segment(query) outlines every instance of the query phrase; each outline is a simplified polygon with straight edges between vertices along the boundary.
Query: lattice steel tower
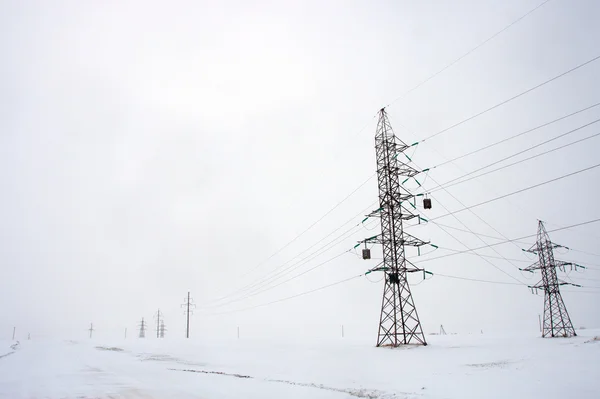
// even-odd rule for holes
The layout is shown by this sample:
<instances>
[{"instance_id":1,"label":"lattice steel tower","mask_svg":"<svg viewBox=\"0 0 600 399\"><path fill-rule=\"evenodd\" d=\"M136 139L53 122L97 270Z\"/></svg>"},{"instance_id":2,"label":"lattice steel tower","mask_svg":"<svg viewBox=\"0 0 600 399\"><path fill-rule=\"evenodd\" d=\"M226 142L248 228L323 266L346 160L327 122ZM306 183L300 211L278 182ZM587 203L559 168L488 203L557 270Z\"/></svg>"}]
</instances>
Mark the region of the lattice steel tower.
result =
<instances>
[{"instance_id":1,"label":"lattice steel tower","mask_svg":"<svg viewBox=\"0 0 600 399\"><path fill-rule=\"evenodd\" d=\"M140 329L139 330L139 338L145 338L145 333L147 328L147 324L145 323L144 318L142 318L140 323L139 324Z\"/></svg>"},{"instance_id":2,"label":"lattice steel tower","mask_svg":"<svg viewBox=\"0 0 600 399\"><path fill-rule=\"evenodd\" d=\"M407 209L410 200L415 200L415 196L402 187L400 178L407 180L420 172L407 165L400 156L410 147L395 136L384 108L380 110L375 140L380 208L368 216L379 216L381 220L381 234L360 242L382 244L384 261L370 271L382 271L386 274L377 342L377 346L396 346L412 343L426 345L426 341L412 296L407 278L407 273L423 271L406 260L405 246L420 246L428 243L407 234L403 229L403 222L418 217Z\"/></svg>"},{"instance_id":3,"label":"lattice steel tower","mask_svg":"<svg viewBox=\"0 0 600 399\"><path fill-rule=\"evenodd\" d=\"M566 266L577 267L574 263L555 260L553 250L554 249L562 246L552 243L542 221L539 220L537 238L537 242L527 251L538 255L539 261L522 270L532 272L535 270L541 270L542 280L529 288L544 290L544 318L542 332L542 337L565 337L576 336L576 334L559 290L561 285L576 285L559 280L557 276L557 269L564 271Z\"/></svg>"}]
</instances>

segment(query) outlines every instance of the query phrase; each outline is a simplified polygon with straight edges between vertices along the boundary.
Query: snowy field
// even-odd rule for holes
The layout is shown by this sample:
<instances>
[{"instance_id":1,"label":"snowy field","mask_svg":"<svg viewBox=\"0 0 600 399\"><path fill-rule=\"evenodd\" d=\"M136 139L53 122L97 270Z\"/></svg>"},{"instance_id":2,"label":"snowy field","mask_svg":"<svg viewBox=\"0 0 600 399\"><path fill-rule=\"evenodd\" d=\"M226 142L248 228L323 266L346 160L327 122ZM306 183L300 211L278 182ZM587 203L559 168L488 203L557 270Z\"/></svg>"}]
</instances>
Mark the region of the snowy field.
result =
<instances>
[{"instance_id":1,"label":"snowy field","mask_svg":"<svg viewBox=\"0 0 600 399\"><path fill-rule=\"evenodd\" d=\"M8 341L0 341L0 397L14 399L72 399L145 398L153 399L202 398L209 399L232 398L381 398L600 398L600 330L582 330L577 338L545 339L529 336L456 335L428 336L430 343L427 347L413 347L390 350L342 339L336 342L305 344L300 342L272 343L241 340L213 343L180 340L134 339L106 342L91 340L69 341L22 341L17 345Z\"/></svg>"}]
</instances>

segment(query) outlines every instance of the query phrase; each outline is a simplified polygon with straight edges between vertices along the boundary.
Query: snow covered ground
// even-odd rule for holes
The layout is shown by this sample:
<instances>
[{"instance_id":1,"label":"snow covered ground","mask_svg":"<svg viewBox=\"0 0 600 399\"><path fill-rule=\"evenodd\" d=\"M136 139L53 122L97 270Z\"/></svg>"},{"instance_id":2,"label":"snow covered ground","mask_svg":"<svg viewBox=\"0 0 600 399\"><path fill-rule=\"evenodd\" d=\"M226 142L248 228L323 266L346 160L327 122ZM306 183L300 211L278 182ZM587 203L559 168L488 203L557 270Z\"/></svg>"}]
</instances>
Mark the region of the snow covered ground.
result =
<instances>
[{"instance_id":1,"label":"snow covered ground","mask_svg":"<svg viewBox=\"0 0 600 399\"><path fill-rule=\"evenodd\" d=\"M94 340L68 341L23 341L15 347L14 342L0 341L0 397L14 399L26 398L65 399L149 398L153 399L204 398L209 399L232 398L424 398L600 398L600 336L600 330L582 330L577 338L545 339L529 336L456 335L428 336L430 346L386 349L342 339L335 342L306 344L301 342L251 342L244 340L216 343L149 338L102 342Z\"/></svg>"}]
</instances>

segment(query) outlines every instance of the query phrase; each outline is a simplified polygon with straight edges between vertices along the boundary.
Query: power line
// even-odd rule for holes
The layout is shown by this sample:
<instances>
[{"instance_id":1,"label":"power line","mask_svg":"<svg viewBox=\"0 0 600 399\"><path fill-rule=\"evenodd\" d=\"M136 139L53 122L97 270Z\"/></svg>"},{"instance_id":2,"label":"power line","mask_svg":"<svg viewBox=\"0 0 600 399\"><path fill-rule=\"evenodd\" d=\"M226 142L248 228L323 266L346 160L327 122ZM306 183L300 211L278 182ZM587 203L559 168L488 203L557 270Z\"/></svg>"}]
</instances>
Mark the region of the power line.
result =
<instances>
[{"instance_id":1,"label":"power line","mask_svg":"<svg viewBox=\"0 0 600 399\"><path fill-rule=\"evenodd\" d=\"M585 254L593 256L600 257L600 255L595 253L588 252L580 250L574 249L570 247L566 247L568 250Z\"/></svg>"},{"instance_id":2,"label":"power line","mask_svg":"<svg viewBox=\"0 0 600 399\"><path fill-rule=\"evenodd\" d=\"M481 236L484 237L499 240L506 240L506 237L498 237L481 233L478 233L471 230L462 229L452 226L444 224L429 220L429 222L431 222L434 224L447 228L463 232ZM523 241L523 244L531 245L528 243L524 243Z\"/></svg>"},{"instance_id":3,"label":"power line","mask_svg":"<svg viewBox=\"0 0 600 399\"><path fill-rule=\"evenodd\" d=\"M464 172L464 169L458 165L455 161L463 157L473 154L482 150L493 146L509 140L527 133L538 128L542 127L574 115L597 106L600 105L600 103L597 103L577 111L541 125L534 128L489 145L461 156L448 160L448 161L438 165L439 166L451 162L459 169ZM529 214L516 204L515 204L506 198L507 202L516 207L524 213ZM433 147L432 147L438 154L443 155ZM478 175L478 177L493 172L493 171L484 174ZM582 141L592 137L582 139ZM495 229L494 230L502 235L502 234ZM425 180L427 179L428 174L427 173ZM503 168L499 168L495 170L499 170ZM468 179L464 181L472 180ZM536 221L540 218L536 218ZM408 130L405 126L404 128ZM556 225L558 227L562 226ZM436 168L434 167L429 169Z\"/></svg>"},{"instance_id":4,"label":"power line","mask_svg":"<svg viewBox=\"0 0 600 399\"><path fill-rule=\"evenodd\" d=\"M486 204L520 193L554 182L565 178L573 176L598 167L600 166L600 163L592 166L564 175L558 177L541 183L526 187L522 189L494 198L461 209L442 215L430 220L437 220L447 216L451 215L480 206Z\"/></svg>"},{"instance_id":5,"label":"power line","mask_svg":"<svg viewBox=\"0 0 600 399\"><path fill-rule=\"evenodd\" d=\"M507 141L511 139L522 135L539 128L574 115L600 105L600 103L597 103L569 114L562 117L538 126L534 128L510 137L506 139L500 141L458 157L449 160L436 166L439 166L450 162L454 163L457 168L464 171L455 161L466 156L476 153L482 150ZM489 171L483 174L461 181L455 184L460 184L461 182L471 180L481 176L485 175L512 165L505 165L504 167L498 168L492 171ZM570 145L595 137L597 135L593 135L576 141L560 147L555 148L557 149L563 148ZM520 209L523 212L527 213L521 207L506 199L506 201ZM535 157L535 156L513 163L514 164L522 162ZM539 155L554 151L555 149L546 152ZM554 226L561 227L560 225L556 225ZM436 152L440 152L433 148ZM456 185L453 184L449 186ZM493 230L497 231L496 229Z\"/></svg>"},{"instance_id":6,"label":"power line","mask_svg":"<svg viewBox=\"0 0 600 399\"><path fill-rule=\"evenodd\" d=\"M278 271L262 279L247 287L246 290L251 290L258 285L260 290L260 285L267 283L267 284L292 271L307 263L333 248L334 246L338 244L349 236L357 232L356 228L360 226L360 223L352 226L341 234L318 249L305 257L283 269L279 267L272 272Z\"/></svg>"},{"instance_id":7,"label":"power line","mask_svg":"<svg viewBox=\"0 0 600 399\"><path fill-rule=\"evenodd\" d=\"M558 118L517 134L475 150L443 162L429 169L433 169L438 167L449 163L453 163L458 160L490 148L506 142L513 139L555 123L600 105L600 102Z\"/></svg>"},{"instance_id":8,"label":"power line","mask_svg":"<svg viewBox=\"0 0 600 399\"><path fill-rule=\"evenodd\" d=\"M413 262L414 263L421 263L439 259L457 255L464 253L475 251L508 243L515 242L525 239L538 236L534 234L520 237L514 239L510 239L500 242L486 245L468 250L460 251L455 253L442 255ZM554 232L581 226L598 222L600 222L600 218L595 219L580 223L551 230L548 230L548 232Z\"/></svg>"},{"instance_id":9,"label":"power line","mask_svg":"<svg viewBox=\"0 0 600 399\"><path fill-rule=\"evenodd\" d=\"M572 293L576 293L593 294L600 294L600 291L593 291L577 290L578 291L563 290L562 292Z\"/></svg>"},{"instance_id":10,"label":"power line","mask_svg":"<svg viewBox=\"0 0 600 399\"><path fill-rule=\"evenodd\" d=\"M511 285L515 285L520 286L525 285L522 283L517 283L507 282L495 281L479 279L470 278L457 276L447 275L446 274L434 273L430 272L434 276L439 276L453 279L457 279L476 282L490 283L494 284Z\"/></svg>"},{"instance_id":11,"label":"power line","mask_svg":"<svg viewBox=\"0 0 600 399\"><path fill-rule=\"evenodd\" d=\"M520 259L508 258L497 256L481 254L473 252L464 252L461 250L454 249L440 246L439 249L459 253L466 255L474 255L482 257L494 259L505 260L515 262L531 263L531 261L529 260Z\"/></svg>"},{"instance_id":12,"label":"power line","mask_svg":"<svg viewBox=\"0 0 600 399\"><path fill-rule=\"evenodd\" d=\"M237 302L247 299L260 294L273 289L279 286L295 279L328 263L342 256L351 250L346 250L324 261L301 273L279 283L273 286L267 287L261 290L262 287L258 287L258 291L255 290L246 294L242 297L238 298L234 298L224 303L217 304L210 306L206 306L203 308L208 308L221 307Z\"/></svg>"},{"instance_id":13,"label":"power line","mask_svg":"<svg viewBox=\"0 0 600 399\"><path fill-rule=\"evenodd\" d=\"M489 260L485 258L481 257L482 260L489 264L496 269L505 274L516 281L523 284L520 280L514 277L497 266ZM472 210L468 210L472 214L485 224L501 235L504 235L501 233L489 223L476 213ZM447 234L460 243L466 248L470 248L466 244L450 233L442 227L438 225L438 227L444 231ZM499 252L494 248L491 249L513 266L518 270L521 270L509 260L507 259ZM453 198L460 204L464 207L464 203L446 189L444 188L447 194ZM472 232L472 230L461 220L454 214L451 215L468 230ZM479 240L485 244L488 244L481 236L475 235ZM449 212L449 211L444 205L440 203L440 204L445 210ZM435 183L438 184L436 180L432 178Z\"/></svg>"},{"instance_id":14,"label":"power line","mask_svg":"<svg viewBox=\"0 0 600 399\"><path fill-rule=\"evenodd\" d=\"M436 77L468 56L516 24L549 2L551 0L546 0L541 3L498 31L459 57L425 79L389 103L386 107L387 107L411 93Z\"/></svg>"},{"instance_id":15,"label":"power line","mask_svg":"<svg viewBox=\"0 0 600 399\"><path fill-rule=\"evenodd\" d=\"M310 230L347 200L354 194L368 183L375 175L374 173L366 180L357 187L352 191L345 197L314 222L308 227L279 249L267 258L245 273L240 277L245 277L259 268L274 257L280 253L286 248L293 243Z\"/></svg>"},{"instance_id":16,"label":"power line","mask_svg":"<svg viewBox=\"0 0 600 399\"><path fill-rule=\"evenodd\" d=\"M522 285L527 285L518 279L507 272L503 270L487 259L476 252L472 253L476 255L496 269ZM442 227L438 225L438 227L457 241L462 244L465 248L470 249L467 245L450 233ZM499 254L502 258L512 264L510 260L504 257L494 248L492 248L495 252ZM487 244L481 237L477 236L484 244ZM516 265L513 264L517 269Z\"/></svg>"},{"instance_id":17,"label":"power line","mask_svg":"<svg viewBox=\"0 0 600 399\"><path fill-rule=\"evenodd\" d=\"M600 132L575 141L549 150L521 160L505 165L501 167L461 181L463 178L502 162L515 157L531 150L575 132L596 123L600 122L600 118L594 121L559 135L513 154L474 170L463 175L450 180L434 188L429 192L434 192L486 175L521 163L547 154L593 138L599 136Z\"/></svg>"},{"instance_id":18,"label":"power line","mask_svg":"<svg viewBox=\"0 0 600 399\"><path fill-rule=\"evenodd\" d=\"M369 272L361 274L307 291L269 302L245 308L216 313L211 314L216 315L236 312L248 310L273 304L285 301L312 293L350 281L367 275ZM477 250L506 243L510 241L515 242L524 239L537 236L534 234L502 242L488 245L466 251L462 251L458 253L444 255L439 257L422 260L421 262L432 260ZM449 278L455 278L474 281L512 285L520 285L520 284L508 282L493 282L489 280L482 280L446 275L438 273L432 274ZM589 224L599 222L600 218L596 219L551 230L547 231L549 232L558 231ZM579 292L587 292L585 291L576 291Z\"/></svg>"},{"instance_id":19,"label":"power line","mask_svg":"<svg viewBox=\"0 0 600 399\"><path fill-rule=\"evenodd\" d=\"M493 110L514 100L543 86L566 75L583 67L599 59L600 59L600 55L597 56L566 71L558 75L524 91L501 102L495 105L473 115L463 120L437 132L419 141L421 143L432 138L442 134L450 130Z\"/></svg>"},{"instance_id":20,"label":"power line","mask_svg":"<svg viewBox=\"0 0 600 399\"><path fill-rule=\"evenodd\" d=\"M248 310L260 307L262 307L289 300L306 295L329 288L337 285L342 284L355 279L365 276L364 272L363 274L358 275L342 280L301 293L283 298L273 301L249 307L217 313L213 313L213 315L231 313Z\"/></svg>"},{"instance_id":21,"label":"power line","mask_svg":"<svg viewBox=\"0 0 600 399\"><path fill-rule=\"evenodd\" d=\"M481 221L497 233L506 239L507 237L485 220L479 215L472 210L468 210ZM432 180L440 187L449 195L453 198L461 205L465 207L464 203L443 186L441 185L432 177ZM473 231L465 224L461 221L454 215L453 217L457 220L466 228L471 232ZM480 236L477 236L478 239L487 244ZM510 263L516 268L520 270L517 266L512 263L513 262L507 261ZM503 257L504 256L494 249L492 250ZM426 178L430 175L427 173ZM448 211L443 205L441 206ZM463 170L460 167L458 168ZM492 262L487 262L490 263Z\"/></svg>"},{"instance_id":22,"label":"power line","mask_svg":"<svg viewBox=\"0 0 600 399\"><path fill-rule=\"evenodd\" d=\"M271 271L271 273L280 274L280 269L289 270L284 267L316 246L361 215L363 215L376 204L376 201L346 221L324 237L319 240L309 247L302 251L294 257L283 263ZM258 285L262 284L266 281L273 278L273 274L257 279L237 290L210 301L201 306L215 306L215 304L225 299L237 296L244 292L250 290ZM362 223L363 222L356 224L333 240L327 243L292 265L291 267L304 264L327 251L322 252L313 258L303 263L302 262L325 247Z\"/></svg>"},{"instance_id":23,"label":"power line","mask_svg":"<svg viewBox=\"0 0 600 399\"><path fill-rule=\"evenodd\" d=\"M256 281L246 286L227 297L232 298L224 303L213 302L201 306L204 307L219 307L254 296L274 288L292 280L329 262L347 252L346 251L302 273L275 285L264 289L263 288L297 269L335 247L336 245L356 232L356 227L359 227L368 217L361 222L354 225L335 238L303 258L285 268L284 266L298 257L293 258L272 271L277 272ZM372 208L373 204L360 212L364 213L366 209ZM348 221L335 230L336 231L348 223ZM304 253L316 245L315 244L303 252ZM332 234L332 233L319 241L320 242ZM350 221L356 217L352 217ZM242 296L238 298L234 297Z\"/></svg>"},{"instance_id":24,"label":"power line","mask_svg":"<svg viewBox=\"0 0 600 399\"><path fill-rule=\"evenodd\" d=\"M337 245L339 240L347 238L348 233L352 234L356 232L356 227L360 226L360 223L359 223L351 227L335 238L308 255L286 267L283 267L298 257L293 258L273 270L274 274L268 275L246 286L234 293L222 298L230 298L242 295L242 298L230 300L223 304L215 303L209 303L202 306L204 307L218 307L247 298L248 296L254 296L254 292L260 289L285 275L290 273L320 256L326 252L332 249Z\"/></svg>"},{"instance_id":25,"label":"power line","mask_svg":"<svg viewBox=\"0 0 600 399\"><path fill-rule=\"evenodd\" d=\"M430 192L435 192L445 188L455 186L469 181L510 167L533 159L571 146L596 137L600 136L600 132L566 144L562 145L543 152L500 167L475 176L469 177L468 179L460 180L461 179L490 166L523 153L524 151L521 152L502 159L498 161L448 181L437 187L433 188Z\"/></svg>"},{"instance_id":26,"label":"power line","mask_svg":"<svg viewBox=\"0 0 600 399\"><path fill-rule=\"evenodd\" d=\"M438 188L442 189L458 202L466 209L491 228L505 238L508 238L505 236L487 222L476 213L472 211L471 207L467 207L455 196L447 190L447 184L441 185L432 178L433 181L438 184ZM482 236L476 234L464 223L456 217L455 212L452 212L451 215L472 233L480 240L484 243L487 244L481 237ZM486 259L482 257L482 259L503 273L509 276L515 280L521 282L521 281L515 278L498 267L491 262ZM600 118L598 120L589 124L583 126L570 132L565 133L559 136L549 140L545 142L551 141L577 130L594 123L600 121ZM491 249L516 268L520 270L512 261L506 258L501 254L494 248ZM445 233L449 235L453 238L458 241L464 246L468 248L465 244L452 235L442 227L438 225ZM545 143L536 145L532 148L534 148ZM519 154L516 154L509 157L505 158L506 159ZM443 208L447 210L442 204L441 204ZM501 161L495 162L497 163ZM480 170L485 168L481 168Z\"/></svg>"}]
</instances>

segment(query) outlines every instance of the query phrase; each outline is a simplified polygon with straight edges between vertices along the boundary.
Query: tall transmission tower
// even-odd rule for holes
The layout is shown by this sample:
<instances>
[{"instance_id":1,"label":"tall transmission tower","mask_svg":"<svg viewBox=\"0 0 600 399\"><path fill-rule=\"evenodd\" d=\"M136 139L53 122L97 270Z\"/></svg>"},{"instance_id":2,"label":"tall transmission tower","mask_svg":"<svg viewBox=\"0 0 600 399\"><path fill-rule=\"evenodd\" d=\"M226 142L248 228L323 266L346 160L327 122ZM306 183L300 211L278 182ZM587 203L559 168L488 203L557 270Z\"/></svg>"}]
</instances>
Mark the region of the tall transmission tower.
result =
<instances>
[{"instance_id":1,"label":"tall transmission tower","mask_svg":"<svg viewBox=\"0 0 600 399\"><path fill-rule=\"evenodd\" d=\"M404 152L410 147L395 136L384 108L379 111L379 118L375 138L379 199L379 209L367 216L377 216L381 218L381 234L361 241L366 247L368 243L382 244L384 261L370 271L384 271L385 279L377 342L377 346L396 346L413 343L427 345L412 296L407 278L408 273L423 271L415 266L406 259L405 246L419 247L428 243L406 233L403 228L403 222L418 217L406 208L410 200L415 201L415 197L400 184L400 176L406 181L420 172L403 162ZM370 259L370 251L363 251L363 258Z\"/></svg>"},{"instance_id":2,"label":"tall transmission tower","mask_svg":"<svg viewBox=\"0 0 600 399\"><path fill-rule=\"evenodd\" d=\"M189 338L190 328L190 314L194 314L191 308L195 308L196 306L197 305L193 304L193 300L190 296L190 292L188 290L187 299L184 299L184 303L180 306L186 308L186 338Z\"/></svg>"},{"instance_id":3,"label":"tall transmission tower","mask_svg":"<svg viewBox=\"0 0 600 399\"><path fill-rule=\"evenodd\" d=\"M139 324L140 329L139 330L139 338L145 338L145 333L147 328L147 324L145 322L143 317L141 321Z\"/></svg>"},{"instance_id":4,"label":"tall transmission tower","mask_svg":"<svg viewBox=\"0 0 600 399\"><path fill-rule=\"evenodd\" d=\"M542 331L542 337L564 337L577 336L574 329L560 292L560 285L568 285L579 286L579 285L568 283L558 279L557 270L566 271L567 266L577 268L579 265L569 262L555 260L552 250L563 246L552 243L542 221L539 221L538 225L537 242L526 251L538 255L538 261L532 265L522 270L532 272L535 270L540 270L542 275L542 280L535 285L529 287L533 290L540 289L544 291L544 317Z\"/></svg>"}]
</instances>

